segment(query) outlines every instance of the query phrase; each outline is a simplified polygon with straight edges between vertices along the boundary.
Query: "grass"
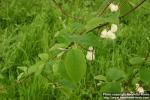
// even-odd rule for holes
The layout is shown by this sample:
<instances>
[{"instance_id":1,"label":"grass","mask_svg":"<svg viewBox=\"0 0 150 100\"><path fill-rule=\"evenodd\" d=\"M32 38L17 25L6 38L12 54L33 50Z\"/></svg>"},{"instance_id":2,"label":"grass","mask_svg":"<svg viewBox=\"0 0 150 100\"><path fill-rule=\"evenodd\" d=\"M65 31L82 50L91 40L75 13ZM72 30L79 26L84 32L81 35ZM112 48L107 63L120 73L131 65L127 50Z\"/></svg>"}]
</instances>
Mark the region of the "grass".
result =
<instances>
[{"instance_id":1,"label":"grass","mask_svg":"<svg viewBox=\"0 0 150 100\"><path fill-rule=\"evenodd\" d=\"M18 66L29 66L35 63L38 59L38 54L40 53L47 52L51 46L55 44L55 40L54 36L57 31L68 26L71 23L78 22L81 20L75 20L67 16L63 15L56 5L50 0L13 0L0 0L0 99L3 100L65 100L68 98L60 92L55 89L50 85L48 80L42 77L41 75L37 77L32 77L28 79L24 82L20 84L16 83L16 79L19 73L20 73L17 69ZM81 83L80 87L75 90L71 96L70 100L99 100L100 96L100 90L96 82L93 77L97 75L101 74L105 75L108 69L112 67L117 67L123 69L127 73L132 73L135 68L129 64L129 59L133 56L145 56L150 45L147 39L150 38L150 33L149 29L150 23L150 15L148 5L150 1L146 1L145 4L138 9L130 15L125 18L124 22L119 25L119 30L117 33L117 39L112 44L112 41L102 41L100 48L96 48L96 60L92 62L89 62L85 79ZM75 1L71 0L69 1L63 0L59 2L61 2L66 12L70 15L83 16L87 16L86 19L91 18L93 13L99 9L99 5L101 4L101 0L90 1L76 0ZM52 81L54 77L48 76ZM133 83L130 88L134 87Z\"/></svg>"}]
</instances>

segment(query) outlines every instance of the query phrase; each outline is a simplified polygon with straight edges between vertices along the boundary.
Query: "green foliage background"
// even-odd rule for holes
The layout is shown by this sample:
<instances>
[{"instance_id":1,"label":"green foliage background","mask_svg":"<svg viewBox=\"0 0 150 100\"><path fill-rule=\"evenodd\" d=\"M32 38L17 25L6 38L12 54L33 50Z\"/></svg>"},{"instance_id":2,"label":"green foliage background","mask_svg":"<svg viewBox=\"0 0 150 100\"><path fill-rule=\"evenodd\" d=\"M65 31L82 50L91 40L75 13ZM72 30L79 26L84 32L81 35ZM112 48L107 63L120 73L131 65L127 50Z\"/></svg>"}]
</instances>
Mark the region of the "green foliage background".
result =
<instances>
[{"instance_id":1,"label":"green foliage background","mask_svg":"<svg viewBox=\"0 0 150 100\"><path fill-rule=\"evenodd\" d=\"M123 71L126 75L124 80L128 80L128 78L136 71L140 71L129 84L121 84L128 87L129 91L135 91L135 83L140 82L141 85L149 91L150 86L145 77L149 77L145 69L150 68L150 64L139 64L137 60L131 57L145 57L150 47L150 8L149 10L150 3L148 0L131 14L123 19L119 26L119 30L117 33L117 38L115 41L107 40L103 40L95 45L96 56L95 60L91 62L87 62L87 72L85 78L80 82L78 87L74 90L70 97L68 97L56 88L54 88L54 84L50 84L56 82L56 78L51 74L51 67L46 67L49 74L41 73L46 76L40 74L34 77L32 76L24 80L21 83L17 82L17 76L22 72L16 68L25 66L29 67L35 64L39 59L38 54L43 53L47 53L52 46L58 42L55 36L57 31L64 29L70 32L70 30L74 29L74 33L78 33L83 26L78 23L84 24L91 19L102 10L103 5L103 0L57 0L62 6L64 11L67 15L63 14L57 6L52 0L0 0L0 100L68 100L101 100L101 93L103 89L106 90L105 87L110 84L115 84L113 82L105 85L103 88L97 86L98 81L93 78L98 75L101 75L109 77L108 80L112 81L111 75L114 69L109 69L114 67L118 69L118 77L114 79L117 80L125 76L119 71ZM63 88L62 91L68 95L70 93L68 89ZM141 0L133 0L133 5L138 3ZM78 18L82 17L84 20L76 19L69 16L75 16ZM48 66L54 62L50 62L46 65ZM105 74L110 71L110 76ZM74 28L69 29L71 24ZM125 2L122 6L127 6ZM85 55L87 51L83 49ZM140 79L140 75L145 78ZM142 74L145 70L145 76ZM93 32L96 33L95 29Z\"/></svg>"}]
</instances>

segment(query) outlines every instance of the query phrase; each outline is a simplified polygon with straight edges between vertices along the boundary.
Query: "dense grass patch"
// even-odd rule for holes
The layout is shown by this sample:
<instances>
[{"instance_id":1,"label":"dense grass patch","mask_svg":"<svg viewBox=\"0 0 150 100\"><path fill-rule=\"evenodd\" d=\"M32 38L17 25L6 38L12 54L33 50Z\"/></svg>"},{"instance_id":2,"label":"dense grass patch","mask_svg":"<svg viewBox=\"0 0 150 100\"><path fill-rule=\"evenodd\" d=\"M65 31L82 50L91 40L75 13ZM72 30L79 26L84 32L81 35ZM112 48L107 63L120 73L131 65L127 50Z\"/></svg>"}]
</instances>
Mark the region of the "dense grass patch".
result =
<instances>
[{"instance_id":1,"label":"dense grass patch","mask_svg":"<svg viewBox=\"0 0 150 100\"><path fill-rule=\"evenodd\" d=\"M150 60L147 56L149 51L150 45L150 33L149 29L150 23L150 13L149 9L150 3L149 1L144 2L144 4L127 16L120 21L119 20L118 30L116 34L117 38L114 40L101 39L99 45L94 47L96 56L94 61L87 61L87 66L86 73L85 77L80 81L71 94L69 89L62 90L56 85L60 85L55 75L53 75L51 63L56 62L49 59L44 70L41 74L37 75L30 75L20 80L17 79L22 71L17 68L20 67L25 67L29 68L38 62L40 63L40 59L39 54L44 53L48 53L53 59L53 53L50 53L50 48L61 41L57 41L56 35L60 32L61 33L69 32L67 34L74 36L75 35L79 35L80 31L85 24L91 19L96 16L102 11L101 7L103 7L103 0L92 0L94 1L86 0L57 0L58 5L52 0L0 0L0 100L101 100L101 93L103 90L103 86L98 86L99 81L95 81L94 77L98 75L102 75L106 76L110 69L111 68L117 68L124 71L126 77L121 84L122 88L122 92L128 92L135 91L135 84L138 83L142 85L146 91L150 91L150 85L141 79L139 79L140 73L135 75L132 80L128 80L136 70L137 71L141 70L141 67L150 68L150 64L142 64L132 65L129 60L133 57L141 57L146 58ZM77 45L83 52L86 55L87 50L89 46ZM89 32L96 35L100 38L98 35L102 29L95 29ZM140 0L136 1L134 0L136 5ZM60 60L63 59L64 55L63 57L58 59ZM60 30L64 29L65 32ZM126 87L128 87L126 91Z\"/></svg>"}]
</instances>

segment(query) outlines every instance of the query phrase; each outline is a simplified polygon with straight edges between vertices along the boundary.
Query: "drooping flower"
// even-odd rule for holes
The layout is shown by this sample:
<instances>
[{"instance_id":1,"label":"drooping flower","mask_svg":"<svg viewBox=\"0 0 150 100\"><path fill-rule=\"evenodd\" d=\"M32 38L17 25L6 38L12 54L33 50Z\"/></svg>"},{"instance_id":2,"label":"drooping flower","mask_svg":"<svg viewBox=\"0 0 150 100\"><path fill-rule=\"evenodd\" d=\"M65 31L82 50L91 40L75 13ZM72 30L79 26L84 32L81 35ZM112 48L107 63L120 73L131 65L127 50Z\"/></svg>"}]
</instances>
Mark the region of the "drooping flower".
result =
<instances>
[{"instance_id":1,"label":"drooping flower","mask_svg":"<svg viewBox=\"0 0 150 100\"><path fill-rule=\"evenodd\" d=\"M137 90L138 93L144 93L144 91L143 87L139 87Z\"/></svg>"},{"instance_id":2,"label":"drooping flower","mask_svg":"<svg viewBox=\"0 0 150 100\"><path fill-rule=\"evenodd\" d=\"M143 86L142 88L139 84L136 84L136 92L141 93L143 94L144 92Z\"/></svg>"},{"instance_id":3,"label":"drooping flower","mask_svg":"<svg viewBox=\"0 0 150 100\"><path fill-rule=\"evenodd\" d=\"M104 38L108 38L107 29L104 29L101 33L101 37Z\"/></svg>"},{"instance_id":4,"label":"drooping flower","mask_svg":"<svg viewBox=\"0 0 150 100\"><path fill-rule=\"evenodd\" d=\"M91 61L95 59L95 51L91 45L88 49L86 57L87 60Z\"/></svg>"},{"instance_id":5,"label":"drooping flower","mask_svg":"<svg viewBox=\"0 0 150 100\"><path fill-rule=\"evenodd\" d=\"M112 24L111 26L111 30L113 33L117 32L118 28L116 24Z\"/></svg>"},{"instance_id":6,"label":"drooping flower","mask_svg":"<svg viewBox=\"0 0 150 100\"><path fill-rule=\"evenodd\" d=\"M111 12L115 12L118 11L119 8L118 5L116 5L112 3L109 5L109 10L110 8Z\"/></svg>"},{"instance_id":7,"label":"drooping flower","mask_svg":"<svg viewBox=\"0 0 150 100\"><path fill-rule=\"evenodd\" d=\"M112 31L108 31L107 34L108 34L108 38L113 39L113 40L116 39L116 36Z\"/></svg>"}]
</instances>

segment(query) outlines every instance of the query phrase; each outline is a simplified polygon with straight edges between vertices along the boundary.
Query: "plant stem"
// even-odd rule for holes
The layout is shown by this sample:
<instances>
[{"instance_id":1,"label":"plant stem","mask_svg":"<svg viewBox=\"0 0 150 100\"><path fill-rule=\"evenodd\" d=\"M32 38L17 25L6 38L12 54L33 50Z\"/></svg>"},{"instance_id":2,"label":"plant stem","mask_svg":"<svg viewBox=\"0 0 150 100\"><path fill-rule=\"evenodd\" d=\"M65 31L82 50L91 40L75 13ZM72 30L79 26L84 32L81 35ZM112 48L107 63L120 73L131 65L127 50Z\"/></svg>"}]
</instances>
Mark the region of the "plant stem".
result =
<instances>
[{"instance_id":1,"label":"plant stem","mask_svg":"<svg viewBox=\"0 0 150 100\"><path fill-rule=\"evenodd\" d=\"M120 20L126 16L127 16L141 5L147 0L144 0L142 1L136 6L128 12L123 15L119 17ZM84 30L79 34L82 35L82 34L90 32L95 29L100 28L109 24L108 21L107 23L101 24L98 26L88 31ZM57 6L64 15L66 15L66 12L65 14L61 6L59 6L55 0L52 0ZM104 13L109 6L114 0L111 0L101 13L100 15L104 14ZM65 48L67 49L73 45L74 45L74 43L70 43L68 46L68 47ZM68 16L68 15L67 14L67 16ZM72 16L71 15L71 17L72 17Z\"/></svg>"},{"instance_id":2,"label":"plant stem","mask_svg":"<svg viewBox=\"0 0 150 100\"><path fill-rule=\"evenodd\" d=\"M123 15L118 18L121 19L127 16L132 12L134 11L146 1L147 0L142 0L141 2L132 9Z\"/></svg>"},{"instance_id":3,"label":"plant stem","mask_svg":"<svg viewBox=\"0 0 150 100\"><path fill-rule=\"evenodd\" d=\"M110 0L110 1L103 10L100 14L99 16L103 15L109 6L114 0Z\"/></svg>"},{"instance_id":4,"label":"plant stem","mask_svg":"<svg viewBox=\"0 0 150 100\"><path fill-rule=\"evenodd\" d=\"M67 16L76 20L80 20L84 18L72 16L66 13L60 4L57 3L56 0L52 0L57 7L63 15Z\"/></svg>"}]
</instances>

